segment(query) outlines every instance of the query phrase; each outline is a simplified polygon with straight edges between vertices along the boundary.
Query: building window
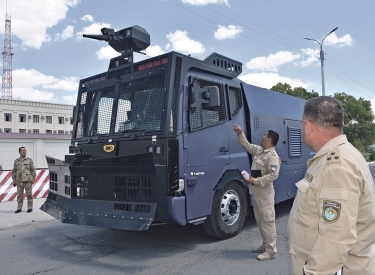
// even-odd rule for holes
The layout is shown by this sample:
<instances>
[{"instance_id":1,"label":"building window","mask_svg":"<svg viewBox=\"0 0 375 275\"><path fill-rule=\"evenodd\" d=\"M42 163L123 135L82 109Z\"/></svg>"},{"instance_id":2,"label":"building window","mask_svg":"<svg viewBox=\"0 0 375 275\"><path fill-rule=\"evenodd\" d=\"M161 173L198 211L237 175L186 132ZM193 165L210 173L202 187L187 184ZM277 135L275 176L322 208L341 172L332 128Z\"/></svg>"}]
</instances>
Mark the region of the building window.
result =
<instances>
[{"instance_id":1,"label":"building window","mask_svg":"<svg viewBox=\"0 0 375 275\"><path fill-rule=\"evenodd\" d=\"M33 133L35 134L39 134L39 129L33 129Z\"/></svg>"},{"instance_id":2,"label":"building window","mask_svg":"<svg viewBox=\"0 0 375 275\"><path fill-rule=\"evenodd\" d=\"M58 134L64 134L64 131L62 130L58 130Z\"/></svg>"},{"instance_id":3,"label":"building window","mask_svg":"<svg viewBox=\"0 0 375 275\"><path fill-rule=\"evenodd\" d=\"M73 122L73 117L70 117L70 124L73 125L74 121Z\"/></svg>"},{"instance_id":4,"label":"building window","mask_svg":"<svg viewBox=\"0 0 375 275\"><path fill-rule=\"evenodd\" d=\"M9 133L13 132L12 131L11 128L4 128L4 132Z\"/></svg>"},{"instance_id":5,"label":"building window","mask_svg":"<svg viewBox=\"0 0 375 275\"><path fill-rule=\"evenodd\" d=\"M58 117L58 123L60 124L64 124L64 117Z\"/></svg>"},{"instance_id":6,"label":"building window","mask_svg":"<svg viewBox=\"0 0 375 275\"><path fill-rule=\"evenodd\" d=\"M52 130L46 130L46 134L52 134Z\"/></svg>"},{"instance_id":7,"label":"building window","mask_svg":"<svg viewBox=\"0 0 375 275\"><path fill-rule=\"evenodd\" d=\"M24 114L19 114L19 122L26 122L26 115Z\"/></svg>"},{"instance_id":8,"label":"building window","mask_svg":"<svg viewBox=\"0 0 375 275\"><path fill-rule=\"evenodd\" d=\"M52 116L46 116L46 123L47 123L51 124L52 122Z\"/></svg>"},{"instance_id":9,"label":"building window","mask_svg":"<svg viewBox=\"0 0 375 275\"><path fill-rule=\"evenodd\" d=\"M26 129L19 129L19 133L26 133Z\"/></svg>"},{"instance_id":10,"label":"building window","mask_svg":"<svg viewBox=\"0 0 375 275\"><path fill-rule=\"evenodd\" d=\"M39 123L39 115L33 115L33 122L35 123Z\"/></svg>"},{"instance_id":11,"label":"building window","mask_svg":"<svg viewBox=\"0 0 375 275\"><path fill-rule=\"evenodd\" d=\"M12 114L8 113L4 113L4 121L11 122L12 120Z\"/></svg>"}]
</instances>

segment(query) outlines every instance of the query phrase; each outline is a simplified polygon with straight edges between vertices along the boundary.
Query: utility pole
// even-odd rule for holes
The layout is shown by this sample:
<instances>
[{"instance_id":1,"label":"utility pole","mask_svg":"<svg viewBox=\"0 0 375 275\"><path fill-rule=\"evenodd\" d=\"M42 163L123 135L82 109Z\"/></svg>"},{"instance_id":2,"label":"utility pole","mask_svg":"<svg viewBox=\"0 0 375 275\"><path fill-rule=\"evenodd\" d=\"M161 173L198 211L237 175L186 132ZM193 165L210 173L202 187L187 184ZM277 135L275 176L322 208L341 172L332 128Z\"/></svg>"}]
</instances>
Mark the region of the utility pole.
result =
<instances>
[{"instance_id":1,"label":"utility pole","mask_svg":"<svg viewBox=\"0 0 375 275\"><path fill-rule=\"evenodd\" d=\"M303 39L315 41L320 45L320 54L321 66L321 70L322 88L322 96L325 96L325 88L324 71L324 53L322 49L324 39L330 34L337 30L339 28L337 27L334 29L323 38L321 42L320 41L315 39L305 38Z\"/></svg>"},{"instance_id":2,"label":"utility pole","mask_svg":"<svg viewBox=\"0 0 375 275\"><path fill-rule=\"evenodd\" d=\"M4 48L2 53L3 57L3 64L2 85L2 91L1 98L12 99L12 63L13 49L12 45L11 24L11 16L6 13L5 18L5 23L4 44Z\"/></svg>"}]
</instances>

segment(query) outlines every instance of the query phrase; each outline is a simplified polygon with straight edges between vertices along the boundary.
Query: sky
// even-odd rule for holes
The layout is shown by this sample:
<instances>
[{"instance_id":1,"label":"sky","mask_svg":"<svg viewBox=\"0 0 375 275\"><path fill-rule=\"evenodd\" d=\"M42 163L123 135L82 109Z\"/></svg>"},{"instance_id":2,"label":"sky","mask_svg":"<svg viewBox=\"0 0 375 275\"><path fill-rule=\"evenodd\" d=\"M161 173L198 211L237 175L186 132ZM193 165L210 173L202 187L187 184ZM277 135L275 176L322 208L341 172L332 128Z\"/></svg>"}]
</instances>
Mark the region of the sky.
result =
<instances>
[{"instance_id":1,"label":"sky","mask_svg":"<svg viewBox=\"0 0 375 275\"><path fill-rule=\"evenodd\" d=\"M326 37L323 44L325 88L326 95L343 92L357 98L361 97L372 102L375 108L375 15L375 1L371 0L313 0L111 0L7 0L0 0L0 42L3 48L6 13L11 16L13 40L13 99L69 104L75 104L79 80L108 70L109 59L120 55L105 42L83 38L82 34L101 34L100 30L104 27L118 30L135 25L145 28L151 36L151 44L144 52L150 57L171 51L175 51L198 58L215 52L243 63L243 71L239 78L244 82L269 89L279 82L285 82L294 87L302 87L322 94L321 67L318 42L304 39L309 38L321 41L332 30L337 27L336 31Z\"/></svg>"}]
</instances>

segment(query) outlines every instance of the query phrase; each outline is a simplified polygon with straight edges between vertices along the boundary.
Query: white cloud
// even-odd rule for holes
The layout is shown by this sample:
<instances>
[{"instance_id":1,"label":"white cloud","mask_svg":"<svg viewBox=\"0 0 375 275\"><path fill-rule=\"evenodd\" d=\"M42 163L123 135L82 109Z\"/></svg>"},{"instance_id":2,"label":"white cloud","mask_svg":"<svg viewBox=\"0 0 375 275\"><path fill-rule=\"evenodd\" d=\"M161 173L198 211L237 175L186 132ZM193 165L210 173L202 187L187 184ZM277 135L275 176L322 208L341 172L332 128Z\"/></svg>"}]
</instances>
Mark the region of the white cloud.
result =
<instances>
[{"instance_id":1,"label":"white cloud","mask_svg":"<svg viewBox=\"0 0 375 275\"><path fill-rule=\"evenodd\" d=\"M74 33L74 27L70 25L68 25L62 32L61 34L59 33L56 34L55 41L57 41L62 40L62 41L67 39L73 37Z\"/></svg>"},{"instance_id":2,"label":"white cloud","mask_svg":"<svg viewBox=\"0 0 375 275\"><path fill-rule=\"evenodd\" d=\"M145 51L147 56L153 57L156 56L161 55L165 53L161 48L160 46L156 45L154 46L149 46Z\"/></svg>"},{"instance_id":3,"label":"white cloud","mask_svg":"<svg viewBox=\"0 0 375 275\"><path fill-rule=\"evenodd\" d=\"M85 15L79 19L81 19L83 21L95 22L93 20L93 16L89 15Z\"/></svg>"},{"instance_id":4,"label":"white cloud","mask_svg":"<svg viewBox=\"0 0 375 275\"><path fill-rule=\"evenodd\" d=\"M110 59L120 55L120 53L119 53L110 46L108 44L108 46L100 48L96 53L98 59Z\"/></svg>"},{"instance_id":5,"label":"white cloud","mask_svg":"<svg viewBox=\"0 0 375 275\"><path fill-rule=\"evenodd\" d=\"M167 44L166 49L180 52L188 54L202 53L206 50L205 49L204 45L200 42L189 38L188 35L187 31L176 30L174 33L170 33L166 36L170 43Z\"/></svg>"},{"instance_id":6,"label":"white cloud","mask_svg":"<svg viewBox=\"0 0 375 275\"><path fill-rule=\"evenodd\" d=\"M217 31L214 32L214 38L218 40L233 39L239 36L240 33L243 32L243 28L240 26L230 25L227 27L219 25Z\"/></svg>"},{"instance_id":7,"label":"white cloud","mask_svg":"<svg viewBox=\"0 0 375 275\"><path fill-rule=\"evenodd\" d=\"M300 65L302 67L306 67L312 65L314 62L319 61L319 50L315 49L308 48L306 49L301 49L302 55L303 60L299 62L296 62L296 65Z\"/></svg>"},{"instance_id":8,"label":"white cloud","mask_svg":"<svg viewBox=\"0 0 375 275\"><path fill-rule=\"evenodd\" d=\"M26 0L19 0L15 1L8 1L8 8L11 12L12 24L12 34L21 39L24 47L28 47L40 49L43 44L51 41L51 37L47 34L47 30L57 24L66 17L66 14L69 8L77 5L81 1L75 0L53 0L55 1L45 0L34 1ZM5 1L1 1L0 10L5 11ZM0 15L0 22L4 22L4 11ZM4 33L4 28L0 28L0 33Z\"/></svg>"},{"instance_id":9,"label":"white cloud","mask_svg":"<svg viewBox=\"0 0 375 275\"><path fill-rule=\"evenodd\" d=\"M270 89L273 86L280 82L282 83L286 82L287 83L293 87L300 87L300 86L305 88L311 85L311 83L307 81L308 82L303 82L303 81L296 79L292 79L288 77L284 77L274 73L250 73L252 74L248 74L240 76L239 75L239 79L249 84L264 88Z\"/></svg>"},{"instance_id":10,"label":"white cloud","mask_svg":"<svg viewBox=\"0 0 375 275\"><path fill-rule=\"evenodd\" d=\"M110 28L110 24L106 23L100 23L94 22L89 26L85 27L79 32L77 32L77 38L79 39L83 39L82 35L85 34L89 34L100 35L102 34L101 31L102 28Z\"/></svg>"},{"instance_id":11,"label":"white cloud","mask_svg":"<svg viewBox=\"0 0 375 275\"><path fill-rule=\"evenodd\" d=\"M353 40L350 34L345 34L345 35L341 37L337 37L336 33L333 33L326 37L325 41L324 39L324 44L328 45L341 47L346 46L350 46L353 44Z\"/></svg>"},{"instance_id":12,"label":"white cloud","mask_svg":"<svg viewBox=\"0 0 375 275\"><path fill-rule=\"evenodd\" d=\"M73 95L67 96L63 96L63 100L64 100L66 104L70 104L75 105L76 103L77 98L77 94Z\"/></svg>"},{"instance_id":13,"label":"white cloud","mask_svg":"<svg viewBox=\"0 0 375 275\"><path fill-rule=\"evenodd\" d=\"M269 56L265 56L257 57L252 59L248 62L246 64L247 68L253 70L257 70L268 71L277 72L279 67L284 64L291 62L296 59L300 58L300 55L298 54L286 51L280 51L275 54L270 54Z\"/></svg>"},{"instance_id":14,"label":"white cloud","mask_svg":"<svg viewBox=\"0 0 375 275\"><path fill-rule=\"evenodd\" d=\"M75 77L65 77L62 79L58 79L54 78L53 82L45 84L42 85L43 88L48 89L54 89L70 91L76 91L78 88L78 79Z\"/></svg>"},{"instance_id":15,"label":"white cloud","mask_svg":"<svg viewBox=\"0 0 375 275\"><path fill-rule=\"evenodd\" d=\"M228 0L182 0L182 1L184 4L197 5L218 4L224 4L228 6L229 6L229 4Z\"/></svg>"},{"instance_id":16,"label":"white cloud","mask_svg":"<svg viewBox=\"0 0 375 275\"><path fill-rule=\"evenodd\" d=\"M78 79L74 77L66 77L62 79L59 79L53 76L49 76L39 72L34 69L26 70L28 69L17 69L12 72L13 80L13 97L25 100L40 101L49 101L53 100L54 96L52 92L47 91L43 91L43 89L58 89L62 90L71 91L77 90L78 84Z\"/></svg>"}]
</instances>

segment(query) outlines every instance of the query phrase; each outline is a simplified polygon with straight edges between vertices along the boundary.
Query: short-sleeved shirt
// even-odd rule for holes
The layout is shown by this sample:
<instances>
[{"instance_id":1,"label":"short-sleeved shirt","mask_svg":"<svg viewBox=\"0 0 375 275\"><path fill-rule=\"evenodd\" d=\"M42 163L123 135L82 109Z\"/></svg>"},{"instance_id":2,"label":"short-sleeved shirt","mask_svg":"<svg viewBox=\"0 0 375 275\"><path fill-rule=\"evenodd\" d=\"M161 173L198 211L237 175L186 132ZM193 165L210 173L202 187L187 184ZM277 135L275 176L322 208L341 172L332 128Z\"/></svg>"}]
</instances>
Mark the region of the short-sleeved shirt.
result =
<instances>
[{"instance_id":1,"label":"short-sleeved shirt","mask_svg":"<svg viewBox=\"0 0 375 275\"><path fill-rule=\"evenodd\" d=\"M274 196L274 191L273 182L278 178L280 167L281 161L274 147L269 148L265 149L261 146L256 145L249 143L244 134L241 133L237 135L239 143L244 147L244 149L253 156L253 160L251 170L260 170L262 175L254 180L254 185L250 185L250 194L258 196L265 199L270 196Z\"/></svg>"},{"instance_id":2,"label":"short-sleeved shirt","mask_svg":"<svg viewBox=\"0 0 375 275\"><path fill-rule=\"evenodd\" d=\"M321 148L314 157L307 162L307 171L304 178L296 184L298 191L289 218L288 230L290 243L290 252L296 256L306 261L305 274L334 274L343 267L343 274L370 275L375 275L375 211L374 182L367 163L360 152L349 143L345 135L341 135L332 139Z\"/></svg>"}]
</instances>

